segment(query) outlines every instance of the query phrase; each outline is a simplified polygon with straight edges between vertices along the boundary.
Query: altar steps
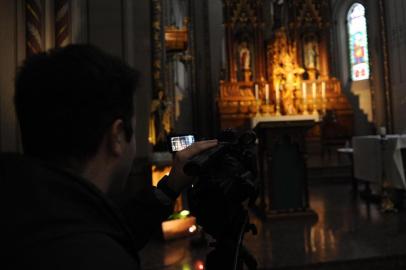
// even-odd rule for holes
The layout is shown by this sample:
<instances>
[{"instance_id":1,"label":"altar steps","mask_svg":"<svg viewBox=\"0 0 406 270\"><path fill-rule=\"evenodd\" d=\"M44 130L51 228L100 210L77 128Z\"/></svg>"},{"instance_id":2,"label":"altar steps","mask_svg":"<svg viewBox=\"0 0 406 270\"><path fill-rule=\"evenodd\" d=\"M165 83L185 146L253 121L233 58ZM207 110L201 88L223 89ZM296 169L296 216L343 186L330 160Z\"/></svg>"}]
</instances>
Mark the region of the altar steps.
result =
<instances>
[{"instance_id":1,"label":"altar steps","mask_svg":"<svg viewBox=\"0 0 406 270\"><path fill-rule=\"evenodd\" d=\"M307 141L307 150L308 156L307 161L308 175L309 183L318 183L351 181L351 174L352 166L350 158L346 155L340 154L336 151L336 148L332 148L328 153L321 153L320 141Z\"/></svg>"}]
</instances>

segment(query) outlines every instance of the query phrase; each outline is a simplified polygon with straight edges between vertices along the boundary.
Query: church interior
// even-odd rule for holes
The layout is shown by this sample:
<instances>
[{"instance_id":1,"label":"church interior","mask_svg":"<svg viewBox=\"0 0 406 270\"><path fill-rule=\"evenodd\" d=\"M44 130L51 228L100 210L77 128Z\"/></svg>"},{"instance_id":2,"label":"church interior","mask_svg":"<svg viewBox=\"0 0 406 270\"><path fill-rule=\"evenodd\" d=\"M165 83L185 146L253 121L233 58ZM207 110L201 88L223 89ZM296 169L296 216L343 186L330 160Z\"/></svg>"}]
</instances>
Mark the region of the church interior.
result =
<instances>
[{"instance_id":1,"label":"church interior","mask_svg":"<svg viewBox=\"0 0 406 270\"><path fill-rule=\"evenodd\" d=\"M406 214L405 210L406 164L406 0L100 0L4 0L0 5L0 152L22 152L20 134L13 103L15 74L20 64L30 55L53 48L78 43L92 44L120 58L142 74L136 97L136 155L126 192L132 194L145 187L154 185L171 170L170 136L194 135L193 139L179 142L217 138L226 130L233 130L234 134L255 131L255 197L247 208L249 220L256 228L244 233L243 244L247 251L246 262L253 258L258 268L237 268L245 269L406 269ZM212 239L189 208L188 194L183 194L176 203L173 215L162 225L162 229L140 253L143 269L206 269L206 256L212 248L208 244ZM222 217L213 213L214 222Z\"/></svg>"}]
</instances>

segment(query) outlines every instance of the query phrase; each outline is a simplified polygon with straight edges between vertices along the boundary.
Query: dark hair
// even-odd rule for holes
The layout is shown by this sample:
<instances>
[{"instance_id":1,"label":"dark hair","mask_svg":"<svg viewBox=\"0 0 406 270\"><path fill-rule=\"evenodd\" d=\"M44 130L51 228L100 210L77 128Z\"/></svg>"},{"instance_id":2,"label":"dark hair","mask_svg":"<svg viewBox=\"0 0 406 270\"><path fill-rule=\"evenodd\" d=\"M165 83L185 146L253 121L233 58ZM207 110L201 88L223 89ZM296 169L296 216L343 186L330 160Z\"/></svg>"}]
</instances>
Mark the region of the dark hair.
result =
<instances>
[{"instance_id":1,"label":"dark hair","mask_svg":"<svg viewBox=\"0 0 406 270\"><path fill-rule=\"evenodd\" d=\"M26 60L18 72L16 79L15 103L17 115L20 124L24 153L44 159L62 159L69 158L86 159L94 155L98 149L105 133L116 119L122 119L125 126L127 141L132 137L131 119L134 113L134 94L137 81L137 72L120 60L91 45L70 45L64 48L56 49L35 55Z\"/></svg>"}]
</instances>

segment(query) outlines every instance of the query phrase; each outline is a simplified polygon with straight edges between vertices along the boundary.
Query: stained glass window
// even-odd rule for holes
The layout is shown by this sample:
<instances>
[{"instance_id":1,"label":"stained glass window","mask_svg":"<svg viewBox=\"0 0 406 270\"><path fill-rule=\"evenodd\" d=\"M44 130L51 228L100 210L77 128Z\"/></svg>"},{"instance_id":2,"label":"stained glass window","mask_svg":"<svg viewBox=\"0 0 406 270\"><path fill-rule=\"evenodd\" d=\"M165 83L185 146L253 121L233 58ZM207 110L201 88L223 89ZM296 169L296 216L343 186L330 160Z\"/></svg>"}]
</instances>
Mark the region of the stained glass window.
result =
<instances>
[{"instance_id":1,"label":"stained glass window","mask_svg":"<svg viewBox=\"0 0 406 270\"><path fill-rule=\"evenodd\" d=\"M369 79L370 72L369 67L368 42L367 29L365 13L365 9L363 5L359 3L354 3L351 7L348 12L347 17L349 44L350 59L351 69L351 77L353 81L357 81L362 80Z\"/></svg>"}]
</instances>

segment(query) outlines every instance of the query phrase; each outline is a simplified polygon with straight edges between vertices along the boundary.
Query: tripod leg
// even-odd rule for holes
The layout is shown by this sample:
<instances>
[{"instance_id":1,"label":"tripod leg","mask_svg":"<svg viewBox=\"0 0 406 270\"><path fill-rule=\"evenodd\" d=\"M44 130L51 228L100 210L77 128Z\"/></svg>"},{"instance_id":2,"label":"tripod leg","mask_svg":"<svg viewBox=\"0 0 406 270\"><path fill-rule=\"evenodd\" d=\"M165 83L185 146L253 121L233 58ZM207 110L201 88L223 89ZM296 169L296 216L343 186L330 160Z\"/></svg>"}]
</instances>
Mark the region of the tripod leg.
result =
<instances>
[{"instance_id":1,"label":"tripod leg","mask_svg":"<svg viewBox=\"0 0 406 270\"><path fill-rule=\"evenodd\" d=\"M240 257L245 264L248 268L250 270L256 270L257 268L257 262L254 256L242 245L240 249Z\"/></svg>"}]
</instances>

